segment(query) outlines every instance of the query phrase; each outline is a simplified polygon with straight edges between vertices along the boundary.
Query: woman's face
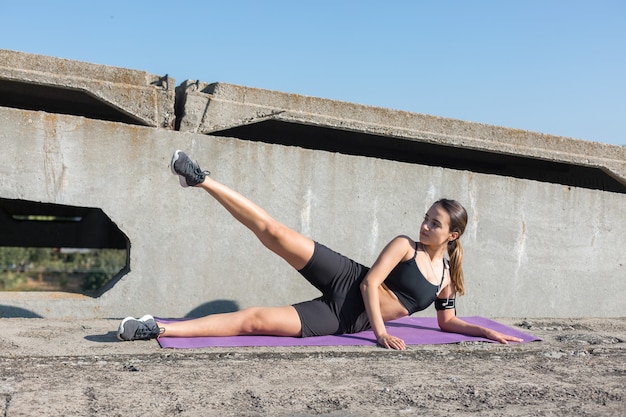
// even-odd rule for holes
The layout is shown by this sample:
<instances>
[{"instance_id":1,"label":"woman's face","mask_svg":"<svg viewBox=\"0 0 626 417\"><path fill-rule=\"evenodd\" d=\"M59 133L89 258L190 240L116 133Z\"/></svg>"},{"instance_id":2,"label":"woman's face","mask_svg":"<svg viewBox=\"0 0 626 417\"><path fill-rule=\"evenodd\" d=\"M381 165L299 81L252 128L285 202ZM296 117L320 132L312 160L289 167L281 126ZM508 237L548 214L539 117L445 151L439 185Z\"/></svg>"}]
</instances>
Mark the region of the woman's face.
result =
<instances>
[{"instance_id":1,"label":"woman's face","mask_svg":"<svg viewBox=\"0 0 626 417\"><path fill-rule=\"evenodd\" d=\"M420 229L420 243L427 245L439 246L447 243L448 241L456 239L458 236L458 232L450 232L450 216L439 204L434 204L426 213Z\"/></svg>"}]
</instances>

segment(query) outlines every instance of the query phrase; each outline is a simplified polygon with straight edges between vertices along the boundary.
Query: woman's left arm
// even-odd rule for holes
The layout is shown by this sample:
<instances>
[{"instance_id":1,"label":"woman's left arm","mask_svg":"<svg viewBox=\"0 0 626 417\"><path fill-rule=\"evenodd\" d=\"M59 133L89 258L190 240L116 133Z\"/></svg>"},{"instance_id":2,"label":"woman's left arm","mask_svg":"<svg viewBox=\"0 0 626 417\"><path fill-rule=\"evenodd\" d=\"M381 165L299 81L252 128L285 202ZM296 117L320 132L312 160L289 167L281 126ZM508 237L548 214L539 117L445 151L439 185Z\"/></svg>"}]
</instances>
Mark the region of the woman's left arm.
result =
<instances>
[{"instance_id":1,"label":"woman's left arm","mask_svg":"<svg viewBox=\"0 0 626 417\"><path fill-rule=\"evenodd\" d=\"M468 323L457 317L456 317L454 308L445 310L437 311L437 318L439 327L446 332L458 333L473 336L483 337L505 344L511 341L514 342L521 342L522 339L504 334L488 328Z\"/></svg>"},{"instance_id":2,"label":"woman's left arm","mask_svg":"<svg viewBox=\"0 0 626 417\"><path fill-rule=\"evenodd\" d=\"M437 310L437 319L440 329L446 332L458 333L473 336L484 337L502 343L506 344L510 341L519 342L523 340L516 337L506 335L488 328L468 323L456 317L455 307L451 309ZM453 299L456 295L456 291L453 284L448 284L438 295L439 298L446 298Z\"/></svg>"},{"instance_id":3,"label":"woman's left arm","mask_svg":"<svg viewBox=\"0 0 626 417\"><path fill-rule=\"evenodd\" d=\"M457 333L473 336L484 337L507 345L508 341L519 342L523 340L516 337L506 335L491 329L469 323L457 317L455 308L451 308L437 311L437 318L438 324L441 330L446 332ZM450 283L442 289L437 298L445 298L454 299L457 294L454 285Z\"/></svg>"}]
</instances>

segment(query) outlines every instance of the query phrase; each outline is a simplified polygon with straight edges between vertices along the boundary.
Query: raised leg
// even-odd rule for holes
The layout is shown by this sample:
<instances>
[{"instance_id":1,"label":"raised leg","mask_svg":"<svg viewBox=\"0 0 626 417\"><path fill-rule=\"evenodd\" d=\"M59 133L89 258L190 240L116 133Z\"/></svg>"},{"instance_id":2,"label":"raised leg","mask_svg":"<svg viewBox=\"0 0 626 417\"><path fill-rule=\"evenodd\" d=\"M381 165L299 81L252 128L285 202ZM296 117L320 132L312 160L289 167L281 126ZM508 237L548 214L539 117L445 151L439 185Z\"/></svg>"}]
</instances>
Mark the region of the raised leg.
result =
<instances>
[{"instance_id":1,"label":"raised leg","mask_svg":"<svg viewBox=\"0 0 626 417\"><path fill-rule=\"evenodd\" d=\"M265 246L284 259L293 267L298 270L302 269L312 257L314 249L314 241L287 227L274 219L266 212L250 200L233 190L209 177L209 172L201 169L197 163L192 161L184 152L178 150L172 155L171 166L172 172L178 176L182 187L199 187L204 189L229 211L237 220L250 229Z\"/></svg>"},{"instance_id":2,"label":"raised leg","mask_svg":"<svg viewBox=\"0 0 626 417\"><path fill-rule=\"evenodd\" d=\"M207 176L198 186L206 191L231 213L231 215L254 233L263 245L281 257L297 270L302 269L312 257L314 249L314 242L310 239L293 230L274 219L264 210L244 196Z\"/></svg>"}]
</instances>

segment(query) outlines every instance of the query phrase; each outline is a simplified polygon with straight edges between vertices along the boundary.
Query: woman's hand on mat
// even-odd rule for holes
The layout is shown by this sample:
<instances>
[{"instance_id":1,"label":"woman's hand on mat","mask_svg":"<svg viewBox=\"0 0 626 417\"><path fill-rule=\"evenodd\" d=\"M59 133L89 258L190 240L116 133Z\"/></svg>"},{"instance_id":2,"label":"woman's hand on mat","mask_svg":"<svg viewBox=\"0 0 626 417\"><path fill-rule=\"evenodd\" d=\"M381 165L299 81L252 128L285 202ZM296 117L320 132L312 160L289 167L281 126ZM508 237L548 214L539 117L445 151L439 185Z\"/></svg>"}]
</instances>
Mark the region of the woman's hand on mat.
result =
<instances>
[{"instance_id":1,"label":"woman's hand on mat","mask_svg":"<svg viewBox=\"0 0 626 417\"><path fill-rule=\"evenodd\" d=\"M503 334L494 330L488 329L489 328L484 328L485 337L490 339L504 344L508 344L508 342L521 342L524 340L519 338Z\"/></svg>"},{"instance_id":2,"label":"woman's hand on mat","mask_svg":"<svg viewBox=\"0 0 626 417\"><path fill-rule=\"evenodd\" d=\"M406 345L403 339L387 334L384 334L377 337L378 344L385 348L389 349L402 350L406 350Z\"/></svg>"}]
</instances>

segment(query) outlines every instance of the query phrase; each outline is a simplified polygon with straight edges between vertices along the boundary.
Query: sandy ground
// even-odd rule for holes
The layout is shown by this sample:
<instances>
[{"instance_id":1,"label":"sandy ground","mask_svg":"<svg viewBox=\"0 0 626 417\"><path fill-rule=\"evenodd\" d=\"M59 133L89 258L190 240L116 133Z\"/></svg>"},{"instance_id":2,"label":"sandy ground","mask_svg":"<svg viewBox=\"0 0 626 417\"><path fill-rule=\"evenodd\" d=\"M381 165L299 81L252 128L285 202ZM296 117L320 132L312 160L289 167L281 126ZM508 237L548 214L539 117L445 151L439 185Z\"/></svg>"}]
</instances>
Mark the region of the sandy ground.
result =
<instances>
[{"instance_id":1,"label":"sandy ground","mask_svg":"<svg viewBox=\"0 0 626 417\"><path fill-rule=\"evenodd\" d=\"M373 347L230 348L192 350L162 350L155 341L117 342L114 333L119 320L67 321L13 318L0 321L0 417L35 416L308 416L318 415L339 416L415 415L445 416L463 414L494 416L538 416L543 415L626 416L626 319L495 319L510 326L517 326L545 340L522 345L500 345L480 343L428 346L411 346L404 353Z\"/></svg>"}]
</instances>

